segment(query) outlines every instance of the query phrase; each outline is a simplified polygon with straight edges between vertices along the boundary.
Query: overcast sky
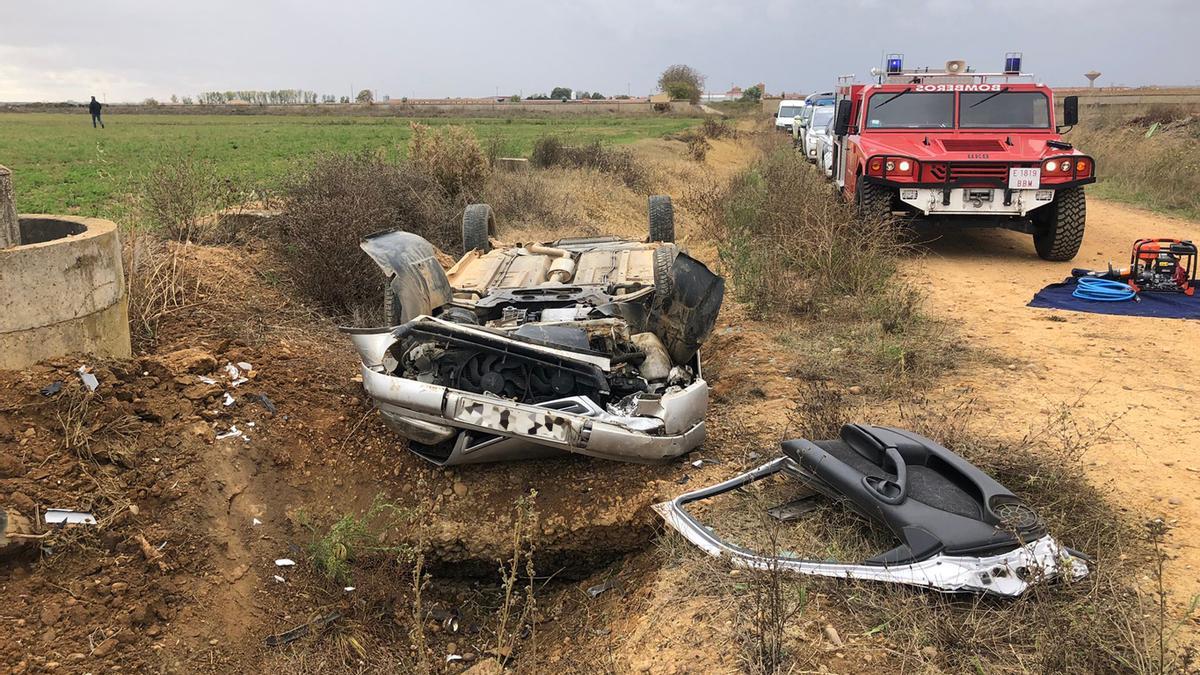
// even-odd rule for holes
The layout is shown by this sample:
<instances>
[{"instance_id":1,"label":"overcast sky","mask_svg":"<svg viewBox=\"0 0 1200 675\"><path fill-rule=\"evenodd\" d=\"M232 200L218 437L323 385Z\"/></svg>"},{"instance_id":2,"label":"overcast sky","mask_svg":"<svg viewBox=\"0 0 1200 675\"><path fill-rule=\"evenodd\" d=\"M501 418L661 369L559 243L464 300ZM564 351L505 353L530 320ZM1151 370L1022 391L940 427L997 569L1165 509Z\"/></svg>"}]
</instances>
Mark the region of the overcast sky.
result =
<instances>
[{"instance_id":1,"label":"overcast sky","mask_svg":"<svg viewBox=\"0 0 1200 675\"><path fill-rule=\"evenodd\" d=\"M712 92L763 81L770 92L829 88L837 75L855 73L864 79L883 51L904 52L907 66L939 65L949 58L963 58L979 70L998 70L1006 50L1024 51L1026 69L1052 85L1085 85L1084 71L1101 70L1100 84L1200 85L1200 0L828 0L819 3L796 0L350 0L313 2L294 0L89 0L0 0L0 101L85 100L92 93L109 101L133 101L217 90L298 88L342 96L364 87L392 97L434 97L546 92L557 85L611 94L649 94L660 71L669 63L689 63L706 75Z\"/></svg>"}]
</instances>

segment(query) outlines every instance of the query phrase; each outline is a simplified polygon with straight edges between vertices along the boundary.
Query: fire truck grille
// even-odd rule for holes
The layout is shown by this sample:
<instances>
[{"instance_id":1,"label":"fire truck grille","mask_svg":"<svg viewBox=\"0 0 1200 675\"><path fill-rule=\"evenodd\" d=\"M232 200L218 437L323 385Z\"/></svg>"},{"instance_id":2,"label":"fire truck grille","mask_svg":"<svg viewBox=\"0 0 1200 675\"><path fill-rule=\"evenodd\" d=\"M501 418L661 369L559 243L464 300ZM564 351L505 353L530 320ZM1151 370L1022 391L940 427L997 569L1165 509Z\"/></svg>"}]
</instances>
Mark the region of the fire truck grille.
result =
<instances>
[{"instance_id":1,"label":"fire truck grille","mask_svg":"<svg viewBox=\"0 0 1200 675\"><path fill-rule=\"evenodd\" d=\"M955 164L951 163L949 170L949 180L992 179L1006 179L1008 175L1008 165L1001 163L987 163Z\"/></svg>"}]
</instances>

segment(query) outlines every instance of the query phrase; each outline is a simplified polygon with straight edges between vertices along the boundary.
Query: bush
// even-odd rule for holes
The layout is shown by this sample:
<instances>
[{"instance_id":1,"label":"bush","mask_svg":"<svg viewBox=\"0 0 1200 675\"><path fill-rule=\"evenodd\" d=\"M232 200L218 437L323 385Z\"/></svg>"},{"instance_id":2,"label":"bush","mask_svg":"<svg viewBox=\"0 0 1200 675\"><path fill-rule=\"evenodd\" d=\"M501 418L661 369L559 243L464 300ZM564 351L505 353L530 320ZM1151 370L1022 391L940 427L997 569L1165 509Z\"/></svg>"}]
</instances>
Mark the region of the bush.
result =
<instances>
[{"instance_id":1,"label":"bush","mask_svg":"<svg viewBox=\"0 0 1200 675\"><path fill-rule=\"evenodd\" d=\"M530 162L537 168L559 167L592 169L618 177L630 189L642 192L649 192L650 175L643 166L639 164L630 149L606 147L597 141L577 146L564 144L558 137L546 136L537 139L534 144Z\"/></svg>"},{"instance_id":2,"label":"bush","mask_svg":"<svg viewBox=\"0 0 1200 675\"><path fill-rule=\"evenodd\" d=\"M409 148L409 158L417 170L433 178L447 195L465 204L476 200L491 173L491 165L478 140L470 129L466 127L451 125L435 128L417 123L411 123L413 135Z\"/></svg>"},{"instance_id":3,"label":"bush","mask_svg":"<svg viewBox=\"0 0 1200 675\"><path fill-rule=\"evenodd\" d=\"M178 241L205 241L211 233L212 226L219 221L213 217L216 212L237 202L238 193L228 181L221 178L211 162L194 158L186 153L160 159L152 168L142 187L142 209L150 223L160 228L165 236Z\"/></svg>"},{"instance_id":4,"label":"bush","mask_svg":"<svg viewBox=\"0 0 1200 675\"><path fill-rule=\"evenodd\" d=\"M283 191L284 207L279 226L282 248L296 286L324 310L336 316L374 316L380 310L384 279L377 267L359 248L360 237L381 230L399 228L421 235L443 250L461 251L456 222L457 210L439 181L408 164L394 164L367 153L353 154L332 154L318 157L306 172L292 180Z\"/></svg>"}]
</instances>

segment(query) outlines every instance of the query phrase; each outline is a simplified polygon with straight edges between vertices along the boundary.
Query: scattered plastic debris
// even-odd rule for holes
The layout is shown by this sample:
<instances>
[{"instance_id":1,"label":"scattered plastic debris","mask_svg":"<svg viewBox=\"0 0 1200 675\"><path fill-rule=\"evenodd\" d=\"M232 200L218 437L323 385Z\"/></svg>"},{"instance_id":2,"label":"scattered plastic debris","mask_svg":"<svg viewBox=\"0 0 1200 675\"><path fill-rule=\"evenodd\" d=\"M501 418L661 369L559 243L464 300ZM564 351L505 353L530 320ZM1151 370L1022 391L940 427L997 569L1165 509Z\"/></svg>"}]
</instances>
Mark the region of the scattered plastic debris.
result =
<instances>
[{"instance_id":1,"label":"scattered plastic debris","mask_svg":"<svg viewBox=\"0 0 1200 675\"><path fill-rule=\"evenodd\" d=\"M599 584L589 587L586 591L589 597L594 598L614 588L616 584L613 579L609 579Z\"/></svg>"},{"instance_id":2,"label":"scattered plastic debris","mask_svg":"<svg viewBox=\"0 0 1200 675\"><path fill-rule=\"evenodd\" d=\"M253 518L252 519L252 525L254 526L258 526L262 524L261 520L255 517Z\"/></svg>"},{"instance_id":3,"label":"scattered plastic debris","mask_svg":"<svg viewBox=\"0 0 1200 675\"><path fill-rule=\"evenodd\" d=\"M292 560L287 558L275 559L275 565L281 567L285 567L294 566L296 563Z\"/></svg>"},{"instance_id":4,"label":"scattered plastic debris","mask_svg":"<svg viewBox=\"0 0 1200 675\"><path fill-rule=\"evenodd\" d=\"M455 662L463 660L463 656L458 654L450 654L446 656L446 662L448 663Z\"/></svg>"},{"instance_id":5,"label":"scattered plastic debris","mask_svg":"<svg viewBox=\"0 0 1200 675\"><path fill-rule=\"evenodd\" d=\"M98 380L95 375L89 372L88 371L86 366L81 366L77 371L83 384L88 390L89 392L93 392L98 388L99 384Z\"/></svg>"},{"instance_id":6,"label":"scattered plastic debris","mask_svg":"<svg viewBox=\"0 0 1200 675\"><path fill-rule=\"evenodd\" d=\"M228 431L216 435L216 440L222 440L226 438L237 437L244 437L244 433L235 426L237 425L231 425Z\"/></svg>"},{"instance_id":7,"label":"scattered plastic debris","mask_svg":"<svg viewBox=\"0 0 1200 675\"><path fill-rule=\"evenodd\" d=\"M218 382L212 378L205 376L197 376L199 381L202 383L210 385L214 385Z\"/></svg>"},{"instance_id":8,"label":"scattered plastic debris","mask_svg":"<svg viewBox=\"0 0 1200 675\"><path fill-rule=\"evenodd\" d=\"M40 390L41 395L48 397L58 393L62 389L63 383L61 380L56 380Z\"/></svg>"},{"instance_id":9,"label":"scattered plastic debris","mask_svg":"<svg viewBox=\"0 0 1200 675\"><path fill-rule=\"evenodd\" d=\"M73 511L62 509L47 509L43 517L45 525L96 525L97 521L91 513Z\"/></svg>"},{"instance_id":10,"label":"scattered plastic debris","mask_svg":"<svg viewBox=\"0 0 1200 675\"><path fill-rule=\"evenodd\" d=\"M262 404L265 409L273 416L277 413L276 407L270 398L264 393L260 393L251 394L258 402Z\"/></svg>"},{"instance_id":11,"label":"scattered plastic debris","mask_svg":"<svg viewBox=\"0 0 1200 675\"><path fill-rule=\"evenodd\" d=\"M344 588L344 592L351 592L356 590L356 587L352 586L347 586L345 587Z\"/></svg>"},{"instance_id":12,"label":"scattered plastic debris","mask_svg":"<svg viewBox=\"0 0 1200 675\"><path fill-rule=\"evenodd\" d=\"M335 611L326 615L317 617L311 621L301 625L282 633L268 636L264 641L267 646L278 646L287 644L307 635L315 629L320 630L325 628L341 617L340 612Z\"/></svg>"},{"instance_id":13,"label":"scattered plastic debris","mask_svg":"<svg viewBox=\"0 0 1200 675\"><path fill-rule=\"evenodd\" d=\"M234 398L227 392L224 392L222 404L227 407L233 405L235 402Z\"/></svg>"},{"instance_id":14,"label":"scattered plastic debris","mask_svg":"<svg viewBox=\"0 0 1200 675\"><path fill-rule=\"evenodd\" d=\"M279 575L273 575L273 579L280 583L284 583L286 582L285 578Z\"/></svg>"},{"instance_id":15,"label":"scattered plastic debris","mask_svg":"<svg viewBox=\"0 0 1200 675\"><path fill-rule=\"evenodd\" d=\"M223 370L227 375L230 381L238 380L241 377L241 373L237 367L231 363L227 363L223 368Z\"/></svg>"},{"instance_id":16,"label":"scattered plastic debris","mask_svg":"<svg viewBox=\"0 0 1200 675\"><path fill-rule=\"evenodd\" d=\"M696 468L700 468L705 465L713 465L722 463L718 460L705 458L699 458L694 461L690 462L691 466Z\"/></svg>"},{"instance_id":17,"label":"scattered plastic debris","mask_svg":"<svg viewBox=\"0 0 1200 675\"><path fill-rule=\"evenodd\" d=\"M239 368L244 372L249 372L253 370L253 368L251 364L247 362L239 362L235 365Z\"/></svg>"}]
</instances>

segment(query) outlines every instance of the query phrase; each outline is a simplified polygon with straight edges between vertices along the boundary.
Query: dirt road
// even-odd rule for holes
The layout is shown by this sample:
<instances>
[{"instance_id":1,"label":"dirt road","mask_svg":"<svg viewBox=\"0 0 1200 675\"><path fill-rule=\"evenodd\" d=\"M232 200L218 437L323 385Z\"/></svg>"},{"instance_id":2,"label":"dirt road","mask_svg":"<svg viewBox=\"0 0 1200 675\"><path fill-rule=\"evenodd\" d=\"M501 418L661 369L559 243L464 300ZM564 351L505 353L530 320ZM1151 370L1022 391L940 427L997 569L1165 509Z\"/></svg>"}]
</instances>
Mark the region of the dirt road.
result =
<instances>
[{"instance_id":1,"label":"dirt road","mask_svg":"<svg viewBox=\"0 0 1200 675\"><path fill-rule=\"evenodd\" d=\"M1000 357L997 364L952 374L947 385L969 386L980 401L980 428L999 437L1020 436L1053 409L1077 403L1072 417L1099 430L1113 423L1085 457L1091 479L1109 486L1136 519L1162 516L1176 525L1168 547L1175 558L1168 569L1168 581L1181 603L1200 591L1200 411L1200 362L1193 357L1200 342L1200 324L1193 321L1128 317L1029 308L1025 306L1037 289L1068 276L1072 267L1103 268L1109 260L1123 267L1135 238L1149 236L1200 239L1200 223L1169 217L1089 197L1087 227L1083 248L1074 262L1048 263L1035 257L1030 236L999 230L944 232L928 246L928 254L905 269L928 290L930 310L957 323L965 340Z\"/></svg>"}]
</instances>

